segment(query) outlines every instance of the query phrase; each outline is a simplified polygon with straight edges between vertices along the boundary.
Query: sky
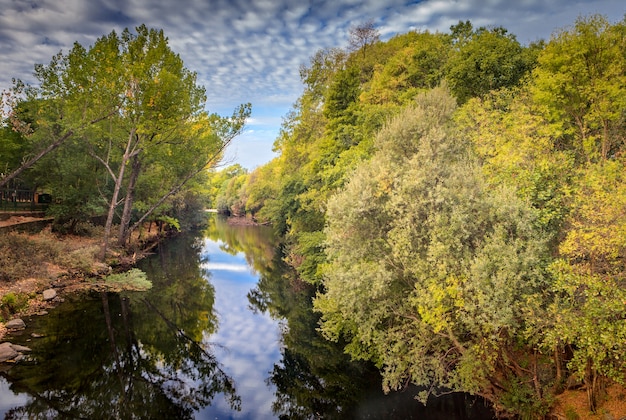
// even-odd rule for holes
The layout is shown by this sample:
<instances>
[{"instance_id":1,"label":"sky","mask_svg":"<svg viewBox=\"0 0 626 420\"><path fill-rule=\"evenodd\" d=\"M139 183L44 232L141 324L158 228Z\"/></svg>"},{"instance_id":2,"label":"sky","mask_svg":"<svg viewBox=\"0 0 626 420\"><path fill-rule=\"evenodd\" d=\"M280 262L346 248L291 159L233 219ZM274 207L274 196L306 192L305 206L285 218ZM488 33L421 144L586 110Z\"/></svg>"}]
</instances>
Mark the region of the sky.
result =
<instances>
[{"instance_id":1,"label":"sky","mask_svg":"<svg viewBox=\"0 0 626 420\"><path fill-rule=\"evenodd\" d=\"M208 97L206 107L209 112L229 117L239 104L252 103L252 113L245 130L228 149L226 163L238 163L251 170L273 158L272 144L278 135L282 121L302 92L299 70L319 49L337 47L345 49L350 28L372 20L383 40L413 30L448 32L451 25L469 19L474 26L503 26L523 44L543 39L548 40L553 32L573 24L577 17L598 13L604 15L613 23L622 20L626 11L626 3L622 0L270 0L0 0L0 90L9 88L13 77L32 84L34 64L48 64L52 56L60 51L67 52L76 41L87 47L103 35L144 24L150 28L163 29L173 51L180 55L188 69L197 73L198 83L206 88Z\"/></svg>"}]
</instances>

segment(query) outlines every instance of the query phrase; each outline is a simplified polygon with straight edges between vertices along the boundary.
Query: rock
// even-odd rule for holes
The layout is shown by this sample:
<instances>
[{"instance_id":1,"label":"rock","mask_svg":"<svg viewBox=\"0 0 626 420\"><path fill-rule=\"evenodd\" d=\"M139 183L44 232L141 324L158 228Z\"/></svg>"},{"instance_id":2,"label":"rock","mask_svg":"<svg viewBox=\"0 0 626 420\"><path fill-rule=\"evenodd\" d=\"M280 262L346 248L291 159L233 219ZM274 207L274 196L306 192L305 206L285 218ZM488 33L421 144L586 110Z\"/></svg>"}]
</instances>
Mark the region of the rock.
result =
<instances>
[{"instance_id":1,"label":"rock","mask_svg":"<svg viewBox=\"0 0 626 420\"><path fill-rule=\"evenodd\" d=\"M21 319L18 318L11 320L6 323L5 326L8 330L15 330L24 329L26 326L23 320Z\"/></svg>"},{"instance_id":2,"label":"rock","mask_svg":"<svg viewBox=\"0 0 626 420\"><path fill-rule=\"evenodd\" d=\"M31 337L34 338L40 338L45 337L45 335L37 333L31 333Z\"/></svg>"},{"instance_id":3,"label":"rock","mask_svg":"<svg viewBox=\"0 0 626 420\"><path fill-rule=\"evenodd\" d=\"M11 343L7 342L5 342L0 344L0 363L9 360L13 359L19 355L19 353L12 347Z\"/></svg>"},{"instance_id":4,"label":"rock","mask_svg":"<svg viewBox=\"0 0 626 420\"><path fill-rule=\"evenodd\" d=\"M33 350L30 348L25 346L9 343L12 349L20 353L30 352Z\"/></svg>"},{"instance_id":5,"label":"rock","mask_svg":"<svg viewBox=\"0 0 626 420\"><path fill-rule=\"evenodd\" d=\"M54 299L57 295L56 290L52 289L48 289L43 291L43 298L46 302L47 301Z\"/></svg>"}]
</instances>

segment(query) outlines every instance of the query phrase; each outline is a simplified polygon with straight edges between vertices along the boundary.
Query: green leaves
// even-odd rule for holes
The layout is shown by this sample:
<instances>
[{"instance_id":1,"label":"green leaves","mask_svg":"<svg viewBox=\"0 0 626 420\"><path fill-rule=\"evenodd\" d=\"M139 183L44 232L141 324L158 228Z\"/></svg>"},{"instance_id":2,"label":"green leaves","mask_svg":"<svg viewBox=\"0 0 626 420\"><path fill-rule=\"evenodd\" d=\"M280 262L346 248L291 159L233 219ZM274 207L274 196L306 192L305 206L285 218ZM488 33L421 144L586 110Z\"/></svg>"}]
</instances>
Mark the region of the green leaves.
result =
<instances>
[{"instance_id":1,"label":"green leaves","mask_svg":"<svg viewBox=\"0 0 626 420\"><path fill-rule=\"evenodd\" d=\"M612 25L602 16L594 15L587 18L578 18L572 28L564 29L555 35L538 57L538 65L533 74L533 93L536 101L545 106L544 112L549 119L562 125L566 133L573 137L571 146L581 160L605 160L612 157L619 145L615 136L617 128L622 121L626 102L624 88L626 84L626 58L623 53L626 38L625 21Z\"/></svg>"},{"instance_id":2,"label":"green leaves","mask_svg":"<svg viewBox=\"0 0 626 420\"><path fill-rule=\"evenodd\" d=\"M456 38L455 48L446 64L446 78L450 84L451 89L461 104L473 97L482 97L490 91L515 86L520 82L522 78L535 64L532 55L526 54L524 49L512 34L508 34L506 29L500 27L488 29L482 27L470 33L472 25L468 22L453 27L453 34Z\"/></svg>"},{"instance_id":3,"label":"green leaves","mask_svg":"<svg viewBox=\"0 0 626 420\"><path fill-rule=\"evenodd\" d=\"M327 252L329 260L324 269L324 293L317 296L315 306L322 314L322 329L328 337L344 337L350 341L346 349L354 357L366 357L381 363L386 388L395 390L408 380L420 385L441 386L465 392L479 392L498 402L500 392L488 393L497 377L514 375L509 369L498 362L525 340L526 326L524 319L529 302L542 302L541 290L545 287L546 244L533 221L533 213L507 188L489 189L465 142L461 140L450 122L454 101L445 89L440 88L419 96L415 107L409 107L380 132L377 139L378 150L371 160L359 167L343 190L329 200L327 215Z\"/></svg>"}]
</instances>

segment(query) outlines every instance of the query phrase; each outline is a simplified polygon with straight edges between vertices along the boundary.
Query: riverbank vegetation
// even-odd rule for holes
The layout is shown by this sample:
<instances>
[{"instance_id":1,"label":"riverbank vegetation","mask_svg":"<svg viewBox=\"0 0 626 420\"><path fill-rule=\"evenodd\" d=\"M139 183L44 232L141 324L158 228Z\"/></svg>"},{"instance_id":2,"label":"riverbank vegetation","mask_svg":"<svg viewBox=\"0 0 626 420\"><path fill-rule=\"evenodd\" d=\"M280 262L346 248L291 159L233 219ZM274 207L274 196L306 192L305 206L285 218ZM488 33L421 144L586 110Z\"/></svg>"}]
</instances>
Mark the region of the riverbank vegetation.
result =
<instances>
[{"instance_id":1,"label":"riverbank vegetation","mask_svg":"<svg viewBox=\"0 0 626 420\"><path fill-rule=\"evenodd\" d=\"M226 211L271 223L287 242L287 259L303 280L318 287L313 305L322 317L320 328L328 339L347 342L345 349L353 358L373 361L382 371L385 389L400 389L411 383L423 388L420 398L453 390L480 395L490 401L499 415L538 418L548 415L565 389L585 389L587 411L596 412L611 385L624 385L626 378L626 286L624 271L626 251L626 144L626 20L614 23L599 15L578 18L571 26L556 30L550 40L522 45L504 28L474 28L468 21L454 25L449 33L409 32L382 42L371 24L352 29L352 48L319 50L300 71L304 89L285 121L274 145L279 157L250 173L235 167L214 175L212 193ZM561 406L570 417L580 414Z\"/></svg>"}]
</instances>

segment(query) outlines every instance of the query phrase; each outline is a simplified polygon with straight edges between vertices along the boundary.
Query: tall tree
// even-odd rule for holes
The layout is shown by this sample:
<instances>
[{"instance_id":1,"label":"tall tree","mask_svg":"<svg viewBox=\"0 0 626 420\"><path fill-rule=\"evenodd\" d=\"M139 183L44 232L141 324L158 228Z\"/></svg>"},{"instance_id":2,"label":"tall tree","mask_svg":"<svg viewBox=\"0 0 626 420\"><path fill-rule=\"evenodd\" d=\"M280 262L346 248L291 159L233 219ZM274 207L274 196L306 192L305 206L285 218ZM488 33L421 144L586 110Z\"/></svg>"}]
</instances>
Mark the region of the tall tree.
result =
<instances>
[{"instance_id":1,"label":"tall tree","mask_svg":"<svg viewBox=\"0 0 626 420\"><path fill-rule=\"evenodd\" d=\"M546 385L537 381L538 362L532 353L533 342L527 339L528 325L524 320L526 311L541 311L543 290L547 285L544 273L547 248L530 210L507 188L492 189L487 186L465 142L449 123L455 100L443 88L418 96L416 105L405 110L377 135L377 154L356 169L345 188L329 201L327 215L327 252L329 261L324 270L323 291L315 300L315 306L323 315L322 331L331 339L347 338L346 350L355 358L369 359L381 366L385 389L398 389L409 381L427 389L421 397L442 387L482 395L493 402L497 411L544 413L546 406L519 403L512 395L523 395L530 401L539 401ZM517 360L519 348L528 350L523 361Z\"/></svg>"},{"instance_id":2,"label":"tall tree","mask_svg":"<svg viewBox=\"0 0 626 420\"><path fill-rule=\"evenodd\" d=\"M573 26L562 30L553 37L539 56L538 66L534 72L533 89L535 100L544 106L547 118L561 126L565 137L569 140L571 149L575 150L580 160L590 161L605 160L613 156L618 148L622 147L624 142L623 124L626 107L626 58L623 53L626 42L626 19L614 25L610 24L606 18L599 15L595 15L577 19Z\"/></svg>"},{"instance_id":3,"label":"tall tree","mask_svg":"<svg viewBox=\"0 0 626 420\"><path fill-rule=\"evenodd\" d=\"M361 24L350 27L348 42L350 51L361 51L364 56L368 48L380 40L379 32L376 28L373 20L370 20Z\"/></svg>"},{"instance_id":4,"label":"tall tree","mask_svg":"<svg viewBox=\"0 0 626 420\"><path fill-rule=\"evenodd\" d=\"M452 27L454 47L446 66L446 76L452 91L460 103L464 103L470 98L484 95L490 91L517 85L522 78L534 65L534 55L526 53L525 48L521 46L514 35L508 33L506 29L500 27L489 29L482 27L470 32L471 25L468 21Z\"/></svg>"},{"instance_id":5,"label":"tall tree","mask_svg":"<svg viewBox=\"0 0 626 420\"><path fill-rule=\"evenodd\" d=\"M177 192L191 179L210 165L217 163L228 142L241 131L250 111L250 104L239 107L230 119L208 114L204 111L205 89L196 83L196 74L185 67L180 56L172 51L162 30L149 29L143 24L133 34L128 28L119 35L114 31L100 38L88 49L77 43L66 55L60 53L47 65L38 65L35 70L40 86L28 89L29 97L51 110L42 114L41 107L36 112L45 116L38 124L37 131L50 127L48 131L61 133L56 137L75 135L92 158L101 163L112 180L106 199L108 209L103 238L102 255L106 254L114 219L119 205L124 203L118 240L123 243L136 225L129 225L138 182L147 168L159 167L167 174L166 183L151 192L156 195L150 202L140 220L144 219L169 197Z\"/></svg>"}]
</instances>

